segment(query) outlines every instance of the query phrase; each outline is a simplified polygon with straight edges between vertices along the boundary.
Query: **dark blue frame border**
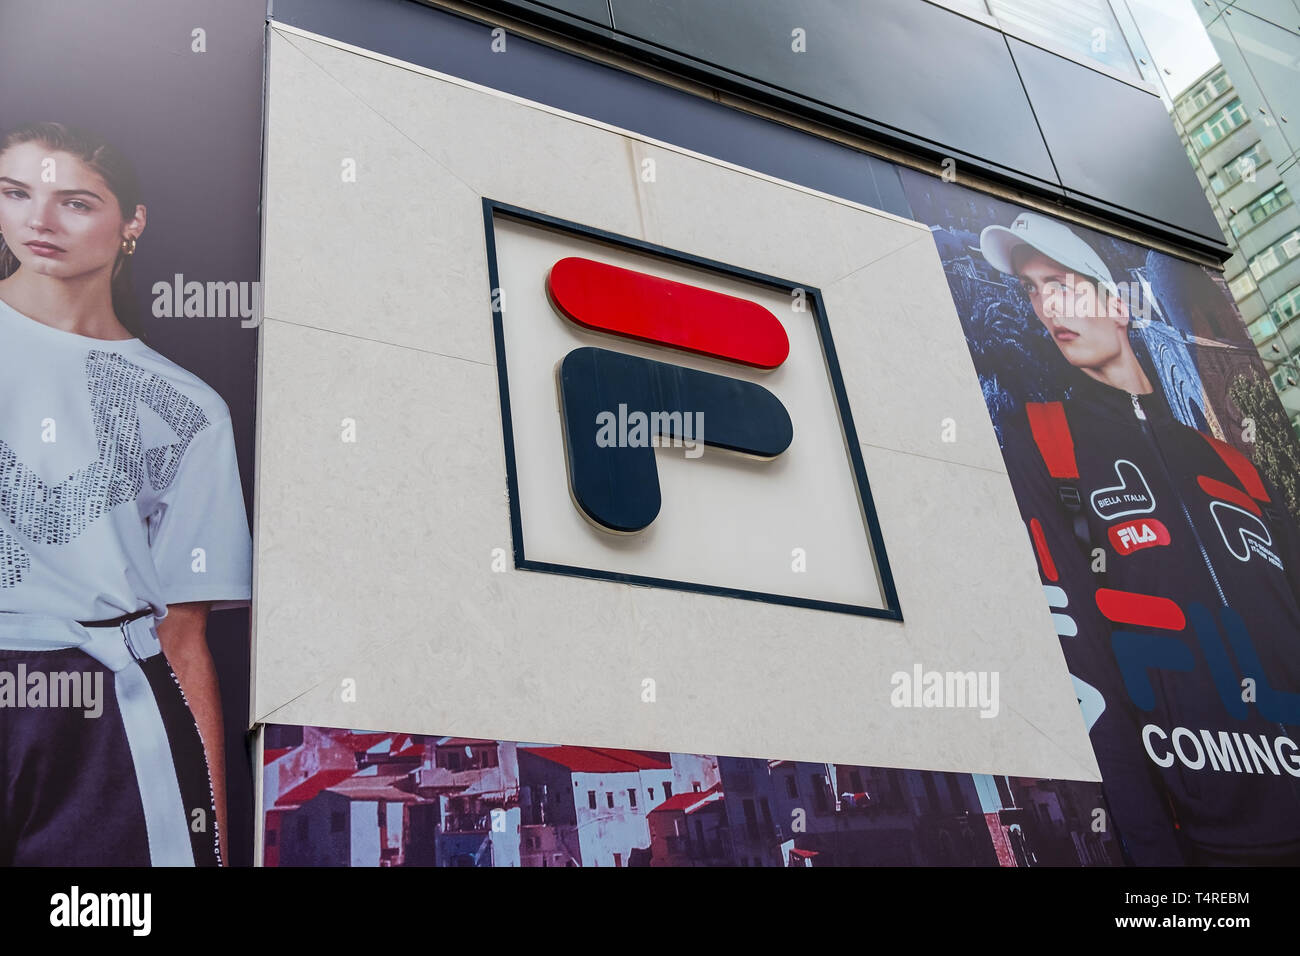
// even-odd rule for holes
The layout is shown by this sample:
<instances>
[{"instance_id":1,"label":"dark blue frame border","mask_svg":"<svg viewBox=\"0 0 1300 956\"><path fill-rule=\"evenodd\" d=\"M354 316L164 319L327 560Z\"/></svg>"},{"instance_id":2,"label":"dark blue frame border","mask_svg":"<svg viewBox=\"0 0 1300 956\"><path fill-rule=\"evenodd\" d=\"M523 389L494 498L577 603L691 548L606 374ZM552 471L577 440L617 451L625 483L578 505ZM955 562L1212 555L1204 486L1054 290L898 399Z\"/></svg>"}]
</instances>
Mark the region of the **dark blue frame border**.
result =
<instances>
[{"instance_id":1,"label":"dark blue frame border","mask_svg":"<svg viewBox=\"0 0 1300 956\"><path fill-rule=\"evenodd\" d=\"M786 292L802 289L811 306L840 418L841 427L856 480L862 514L871 544L885 607L877 608L802 598L530 560L525 554L509 393L502 310L492 307L495 349L502 420L514 563L520 569L722 596L899 621L904 620L887 555L820 290L815 287L771 276L528 210L484 197L482 201L488 260L489 302L495 302L496 290L500 288L494 221L498 215L630 249L663 259L705 269Z\"/></svg>"}]
</instances>

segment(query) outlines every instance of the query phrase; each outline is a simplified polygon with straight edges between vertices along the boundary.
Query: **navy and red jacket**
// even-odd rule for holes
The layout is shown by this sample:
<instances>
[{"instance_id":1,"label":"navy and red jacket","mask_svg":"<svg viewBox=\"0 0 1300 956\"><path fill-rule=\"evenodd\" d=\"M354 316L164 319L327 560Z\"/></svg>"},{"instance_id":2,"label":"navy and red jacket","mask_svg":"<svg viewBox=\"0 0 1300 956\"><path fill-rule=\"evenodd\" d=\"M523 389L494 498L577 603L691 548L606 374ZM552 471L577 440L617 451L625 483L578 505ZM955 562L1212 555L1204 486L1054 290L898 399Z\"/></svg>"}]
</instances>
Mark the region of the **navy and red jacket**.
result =
<instances>
[{"instance_id":1,"label":"navy and red jacket","mask_svg":"<svg viewBox=\"0 0 1300 956\"><path fill-rule=\"evenodd\" d=\"M1022 418L1004 423L1004 455L1100 767L1114 826L1131 861L1140 865L1176 865L1210 860L1267 861L1294 858L1300 851L1300 548L1296 526L1274 490L1243 453L1176 420L1160 393L1135 396L1075 372L1068 401L1028 405Z\"/></svg>"}]
</instances>

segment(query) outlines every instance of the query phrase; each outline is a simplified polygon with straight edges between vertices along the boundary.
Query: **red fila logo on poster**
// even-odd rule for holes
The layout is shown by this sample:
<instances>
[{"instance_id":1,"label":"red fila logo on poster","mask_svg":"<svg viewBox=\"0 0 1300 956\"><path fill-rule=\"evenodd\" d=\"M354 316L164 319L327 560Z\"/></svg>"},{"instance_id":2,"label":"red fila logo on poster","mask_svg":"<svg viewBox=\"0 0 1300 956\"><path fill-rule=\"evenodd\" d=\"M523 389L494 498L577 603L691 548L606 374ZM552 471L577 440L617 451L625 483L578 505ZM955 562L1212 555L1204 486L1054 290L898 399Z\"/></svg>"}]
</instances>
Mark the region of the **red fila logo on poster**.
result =
<instances>
[{"instance_id":1,"label":"red fila logo on poster","mask_svg":"<svg viewBox=\"0 0 1300 956\"><path fill-rule=\"evenodd\" d=\"M1171 539L1166 526L1157 519L1139 519L1113 526L1108 529L1108 536L1112 545L1120 555L1127 555L1144 548L1168 545Z\"/></svg>"}]
</instances>

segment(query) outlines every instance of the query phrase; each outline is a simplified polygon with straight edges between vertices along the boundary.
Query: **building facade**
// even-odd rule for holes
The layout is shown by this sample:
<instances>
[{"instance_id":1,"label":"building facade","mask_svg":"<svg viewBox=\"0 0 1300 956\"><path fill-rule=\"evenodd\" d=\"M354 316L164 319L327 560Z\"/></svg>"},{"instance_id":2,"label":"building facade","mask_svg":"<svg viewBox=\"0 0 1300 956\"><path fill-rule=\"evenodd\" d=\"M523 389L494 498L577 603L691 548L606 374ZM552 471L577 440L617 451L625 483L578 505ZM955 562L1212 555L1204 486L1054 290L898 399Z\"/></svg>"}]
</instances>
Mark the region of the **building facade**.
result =
<instances>
[{"instance_id":1,"label":"building facade","mask_svg":"<svg viewBox=\"0 0 1300 956\"><path fill-rule=\"evenodd\" d=\"M77 173L101 173L30 114L153 133L132 155L158 230L122 238L114 296L140 300L144 339L70 342L70 418L101 439L91 465L44 457L18 413L0 419L15 462L2 598L18 609L27 568L70 542L41 529L89 527L116 507L185 595L204 594L225 709L235 859L273 866L1090 866L1300 862L1300 461L1294 406L1282 404L1299 251L1281 91L1263 107L1212 71L1179 103L1180 143L1125 4L1106 0L273 0L150 0L121 22L89 0L58 0L44 12L0 13L0 72L33 73L72 17L87 33L138 28L157 45L106 43L82 64L91 91L128 68L164 71L134 105L0 83L0 125L24 148L0 148L0 226L0 333L20 342L68 330L37 315L62 226L32 206L46 152ZM224 401L233 421L225 471L193 464L160 385L126 390L132 351L155 348ZM197 586L237 563L203 519L249 525L252 568L245 609ZM203 162L227 145L161 94L171 84L194 102L223 89L239 163ZM149 511L121 489L167 490L173 468L201 490ZM65 489L66 474L117 477Z\"/></svg>"},{"instance_id":2,"label":"building facade","mask_svg":"<svg viewBox=\"0 0 1300 956\"><path fill-rule=\"evenodd\" d=\"M1269 114L1244 102L1223 65L1216 66L1175 100L1174 108L1188 152L1235 253L1225 262L1225 277L1251 336L1258 347L1293 425L1300 414L1296 358L1300 345L1292 322L1300 315L1300 211L1292 200L1298 174L1294 154L1274 158L1262 133L1274 123Z\"/></svg>"}]
</instances>

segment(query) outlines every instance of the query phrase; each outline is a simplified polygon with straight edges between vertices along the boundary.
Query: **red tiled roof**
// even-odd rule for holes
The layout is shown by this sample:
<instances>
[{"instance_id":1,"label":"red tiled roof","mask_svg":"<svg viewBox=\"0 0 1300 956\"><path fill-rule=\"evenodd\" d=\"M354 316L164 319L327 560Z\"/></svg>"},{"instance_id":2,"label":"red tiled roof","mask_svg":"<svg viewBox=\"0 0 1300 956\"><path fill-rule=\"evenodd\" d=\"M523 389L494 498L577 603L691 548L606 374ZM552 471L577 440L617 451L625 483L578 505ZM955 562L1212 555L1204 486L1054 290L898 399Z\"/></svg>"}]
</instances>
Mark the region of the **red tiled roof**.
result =
<instances>
[{"instance_id":1,"label":"red tiled roof","mask_svg":"<svg viewBox=\"0 0 1300 956\"><path fill-rule=\"evenodd\" d=\"M560 765L574 772L595 773L618 773L654 769L666 770L671 769L671 765L642 753L610 749L572 746L556 746L552 747L532 747L520 748L521 752L528 753Z\"/></svg>"},{"instance_id":2,"label":"red tiled roof","mask_svg":"<svg viewBox=\"0 0 1300 956\"><path fill-rule=\"evenodd\" d=\"M651 813L679 811L688 814L700 809L708 804L724 798L720 782L704 792L685 792L674 795L649 811Z\"/></svg>"},{"instance_id":3,"label":"red tiled roof","mask_svg":"<svg viewBox=\"0 0 1300 956\"><path fill-rule=\"evenodd\" d=\"M457 747L478 745L495 744L497 741L480 738L453 737L445 737L436 739L436 746L440 747L453 746Z\"/></svg>"},{"instance_id":4,"label":"red tiled roof","mask_svg":"<svg viewBox=\"0 0 1300 956\"><path fill-rule=\"evenodd\" d=\"M391 733L345 733L335 738L339 744L356 752L364 752L369 750L381 741L393 736Z\"/></svg>"},{"instance_id":5,"label":"red tiled roof","mask_svg":"<svg viewBox=\"0 0 1300 956\"><path fill-rule=\"evenodd\" d=\"M424 746L423 742L408 735L395 738L390 746L389 755L397 757L417 756L423 753Z\"/></svg>"},{"instance_id":6,"label":"red tiled roof","mask_svg":"<svg viewBox=\"0 0 1300 956\"><path fill-rule=\"evenodd\" d=\"M633 764L639 770L672 770L670 763L649 753L641 751L621 750L606 748L584 748L597 753Z\"/></svg>"},{"instance_id":7,"label":"red tiled roof","mask_svg":"<svg viewBox=\"0 0 1300 956\"><path fill-rule=\"evenodd\" d=\"M318 795L323 791L347 779L356 773L355 769L343 768L321 770L306 780L282 794L276 802L275 807L280 808L304 804Z\"/></svg>"},{"instance_id":8,"label":"red tiled roof","mask_svg":"<svg viewBox=\"0 0 1300 956\"><path fill-rule=\"evenodd\" d=\"M264 765L268 765L291 751L294 748L288 747L282 748L271 748L265 750L263 759Z\"/></svg>"}]
</instances>

